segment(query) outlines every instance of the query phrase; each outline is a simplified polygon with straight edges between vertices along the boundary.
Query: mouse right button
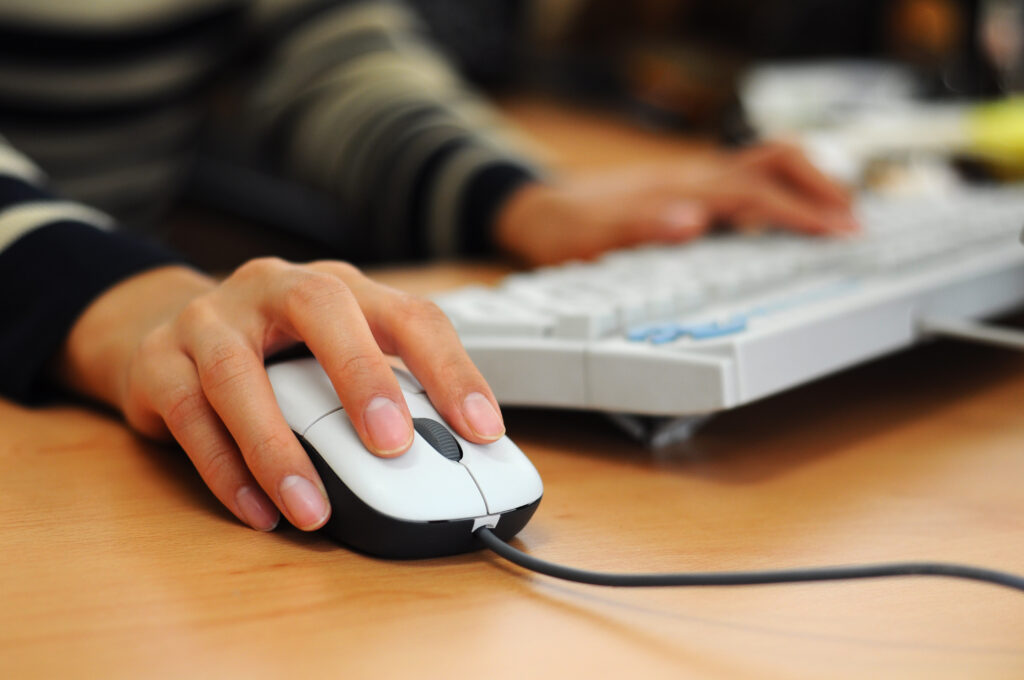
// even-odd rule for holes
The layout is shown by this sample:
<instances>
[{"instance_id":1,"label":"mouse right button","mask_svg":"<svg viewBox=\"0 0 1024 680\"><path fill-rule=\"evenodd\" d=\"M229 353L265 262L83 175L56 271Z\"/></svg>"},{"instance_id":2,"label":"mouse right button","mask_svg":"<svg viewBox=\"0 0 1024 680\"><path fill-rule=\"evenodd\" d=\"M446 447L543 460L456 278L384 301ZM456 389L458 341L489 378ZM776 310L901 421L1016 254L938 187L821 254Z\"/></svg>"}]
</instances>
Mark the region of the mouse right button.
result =
<instances>
[{"instance_id":1,"label":"mouse right button","mask_svg":"<svg viewBox=\"0 0 1024 680\"><path fill-rule=\"evenodd\" d=\"M460 463L467 468L482 493L489 513L493 514L502 513L530 504L541 498L543 491L543 485L539 474L525 454L507 437L486 445L475 444L456 436L464 454Z\"/></svg>"}]
</instances>

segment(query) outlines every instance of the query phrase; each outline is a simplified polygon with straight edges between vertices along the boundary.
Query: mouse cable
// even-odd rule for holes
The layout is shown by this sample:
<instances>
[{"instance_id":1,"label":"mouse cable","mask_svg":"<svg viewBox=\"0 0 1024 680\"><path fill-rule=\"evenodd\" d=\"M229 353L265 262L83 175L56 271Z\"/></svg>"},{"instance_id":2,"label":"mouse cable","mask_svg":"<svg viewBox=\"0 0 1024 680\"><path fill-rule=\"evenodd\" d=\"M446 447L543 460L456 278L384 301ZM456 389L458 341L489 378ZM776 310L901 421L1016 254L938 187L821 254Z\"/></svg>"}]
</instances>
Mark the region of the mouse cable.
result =
<instances>
[{"instance_id":1,"label":"mouse cable","mask_svg":"<svg viewBox=\"0 0 1024 680\"><path fill-rule=\"evenodd\" d=\"M564 580L595 585L619 587L717 586L754 585L909 576L940 576L980 581L1016 589L1024 592L1024 576L971 566L932 562L917 562L759 571L669 573L612 573L588 571L548 562L516 549L499 538L488 527L481 527L474 533L485 546L503 558L526 569Z\"/></svg>"}]
</instances>

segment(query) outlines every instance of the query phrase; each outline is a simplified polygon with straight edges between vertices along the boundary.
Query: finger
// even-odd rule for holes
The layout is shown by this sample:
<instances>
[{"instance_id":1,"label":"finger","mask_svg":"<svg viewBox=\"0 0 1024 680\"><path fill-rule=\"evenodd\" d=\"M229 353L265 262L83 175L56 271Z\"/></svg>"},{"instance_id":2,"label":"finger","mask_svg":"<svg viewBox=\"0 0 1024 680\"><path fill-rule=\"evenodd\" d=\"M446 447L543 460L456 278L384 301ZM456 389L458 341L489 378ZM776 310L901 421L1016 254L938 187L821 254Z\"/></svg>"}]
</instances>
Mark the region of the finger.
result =
<instances>
[{"instance_id":1,"label":"finger","mask_svg":"<svg viewBox=\"0 0 1024 680\"><path fill-rule=\"evenodd\" d=\"M695 239L707 231L711 223L711 215L707 208L695 201L683 199L674 199L652 202L646 207L618 223L618 233L610 247L629 247L646 243L679 243Z\"/></svg>"},{"instance_id":2,"label":"finger","mask_svg":"<svg viewBox=\"0 0 1024 680\"><path fill-rule=\"evenodd\" d=\"M777 174L779 178L785 181L808 197L839 209L849 209L851 205L851 197L849 192L815 167L799 149L788 145L778 144L769 144L742 152L746 162L750 165L764 167Z\"/></svg>"},{"instance_id":3,"label":"finger","mask_svg":"<svg viewBox=\"0 0 1024 680\"><path fill-rule=\"evenodd\" d=\"M362 309L348 286L337 276L317 271L309 267L293 267L275 278L268 295L268 310L275 323L287 322L297 338L304 340L328 375L357 433L370 451L379 456L398 456L411 446L413 439L412 421L398 382L368 326Z\"/></svg>"},{"instance_id":4,"label":"finger","mask_svg":"<svg viewBox=\"0 0 1024 680\"><path fill-rule=\"evenodd\" d=\"M486 443L504 436L505 428L498 404L486 382L466 353L450 321L434 303L396 290L373 281L350 266L332 262L323 262L311 265L321 271L329 272L345 280L363 310L375 339L386 353L399 355L423 385L432 403L444 419L462 436L477 443Z\"/></svg>"},{"instance_id":5,"label":"finger","mask_svg":"<svg viewBox=\"0 0 1024 680\"><path fill-rule=\"evenodd\" d=\"M785 188L759 177L747 177L745 184L716 189L711 199L719 216L729 219L750 222L756 221L809 234L822 234L845 233L850 230L847 214L801 198Z\"/></svg>"},{"instance_id":6,"label":"finger","mask_svg":"<svg viewBox=\"0 0 1024 680\"><path fill-rule=\"evenodd\" d=\"M183 311L180 332L182 347L195 364L202 392L237 444L246 465L262 488L293 525L303 530L312 530L324 525L330 514L330 508L323 485L309 458L284 420L273 394L260 354L236 331L222 322L216 308L205 300L196 300Z\"/></svg>"},{"instance_id":7,"label":"finger","mask_svg":"<svg viewBox=\"0 0 1024 680\"><path fill-rule=\"evenodd\" d=\"M278 510L259 486L247 467L237 447L203 393L195 367L184 354L170 353L158 362L149 362L149 375L144 378L148 400L191 460L205 483L224 506L243 522L260 531L272 531L280 520Z\"/></svg>"}]
</instances>

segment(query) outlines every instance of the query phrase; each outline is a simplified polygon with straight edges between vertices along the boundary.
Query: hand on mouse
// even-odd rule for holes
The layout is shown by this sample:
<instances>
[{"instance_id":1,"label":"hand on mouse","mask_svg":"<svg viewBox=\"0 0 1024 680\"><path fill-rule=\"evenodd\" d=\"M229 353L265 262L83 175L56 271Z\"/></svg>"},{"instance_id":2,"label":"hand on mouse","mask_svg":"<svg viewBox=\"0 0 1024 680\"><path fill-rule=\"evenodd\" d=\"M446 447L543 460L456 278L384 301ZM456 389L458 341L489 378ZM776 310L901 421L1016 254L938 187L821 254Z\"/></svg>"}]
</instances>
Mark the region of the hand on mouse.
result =
<instances>
[{"instance_id":1,"label":"hand on mouse","mask_svg":"<svg viewBox=\"0 0 1024 680\"><path fill-rule=\"evenodd\" d=\"M552 264L574 258L590 259L608 250L652 242L682 242L696 238L718 222L740 225L775 225L808 234L833 234L854 232L859 228L851 213L848 193L813 167L799 151L790 146L777 144L757 146L740 151L695 156L675 162L620 168L607 171L583 173L547 184L530 184L514 193L499 213L495 226L495 240L499 247L529 264Z\"/></svg>"},{"instance_id":2,"label":"hand on mouse","mask_svg":"<svg viewBox=\"0 0 1024 680\"><path fill-rule=\"evenodd\" d=\"M213 493L235 516L256 529L271 530L277 524L279 508L293 525L305 530L320 528L331 513L323 486L312 464L281 415L264 368L264 358L297 342L305 342L327 372L363 443L378 456L396 456L408 449L414 439L411 416L385 354L398 354L421 382L438 411L459 434L472 442L487 443L504 435L503 419L491 391L462 348L451 324L434 304L370 280L354 267L337 261L295 265L273 258L246 262L222 283L184 267L165 267L140 274L119 283L94 301L73 326L55 366L59 379L70 388L118 408L132 427L150 438L175 437Z\"/></svg>"}]
</instances>

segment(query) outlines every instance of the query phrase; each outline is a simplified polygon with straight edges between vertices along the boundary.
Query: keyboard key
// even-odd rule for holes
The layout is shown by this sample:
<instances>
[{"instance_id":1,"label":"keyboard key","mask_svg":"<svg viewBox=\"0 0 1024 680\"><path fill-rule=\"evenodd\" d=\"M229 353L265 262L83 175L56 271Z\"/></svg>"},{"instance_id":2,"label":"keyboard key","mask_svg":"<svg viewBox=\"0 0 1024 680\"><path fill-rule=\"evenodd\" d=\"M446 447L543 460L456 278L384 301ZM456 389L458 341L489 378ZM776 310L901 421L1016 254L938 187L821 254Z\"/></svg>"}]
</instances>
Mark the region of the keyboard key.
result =
<instances>
[{"instance_id":1,"label":"keyboard key","mask_svg":"<svg viewBox=\"0 0 1024 680\"><path fill-rule=\"evenodd\" d=\"M526 337L542 337L553 333L557 320L552 316L543 314L517 304L510 300L494 295L492 291L482 288L468 288L461 291L449 294L437 300L438 304L449 317L458 332L467 335L484 335Z\"/></svg>"},{"instance_id":2,"label":"keyboard key","mask_svg":"<svg viewBox=\"0 0 1024 680\"><path fill-rule=\"evenodd\" d=\"M577 291L571 293L560 290L549 282L541 286L531 286L519 278L498 290L517 303L554 318L553 336L570 339L591 339L608 335L620 327L616 309L596 295L587 295Z\"/></svg>"},{"instance_id":3,"label":"keyboard key","mask_svg":"<svg viewBox=\"0 0 1024 680\"><path fill-rule=\"evenodd\" d=\"M592 262L577 262L509 276L499 287L483 290L475 297L437 300L452 317L467 348L498 395L509 403L589 407L659 415L700 413L756 399L916 341L908 317L916 309L944 308L945 300L967 315L1024 304L1024 251L1017 242L1024 217L1024 189L1008 188L951 192L939 197L859 197L862 232L846 238L811 238L769 229L759 233L716 233L691 244L649 246L619 251Z\"/></svg>"}]
</instances>

